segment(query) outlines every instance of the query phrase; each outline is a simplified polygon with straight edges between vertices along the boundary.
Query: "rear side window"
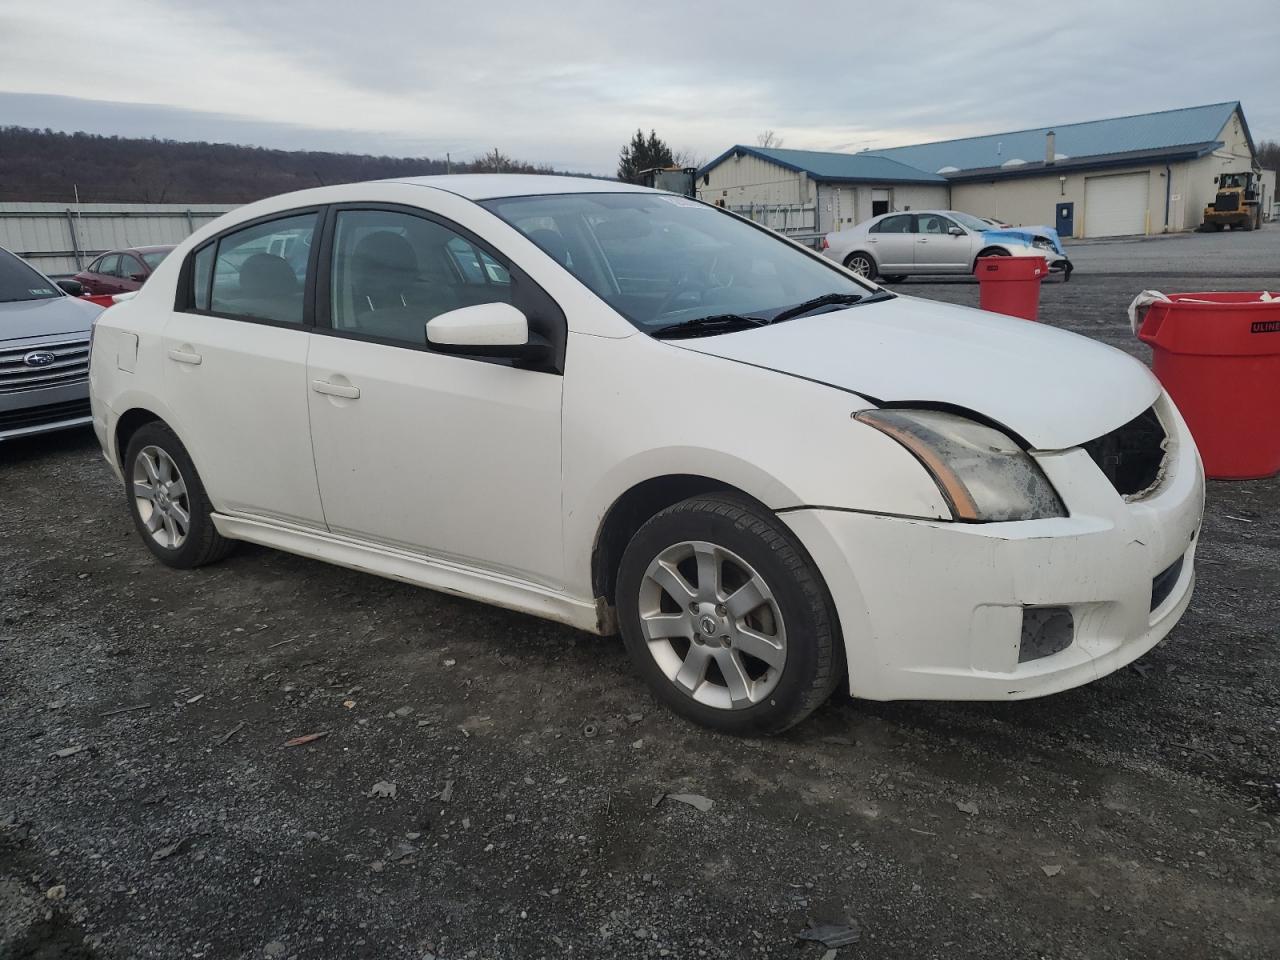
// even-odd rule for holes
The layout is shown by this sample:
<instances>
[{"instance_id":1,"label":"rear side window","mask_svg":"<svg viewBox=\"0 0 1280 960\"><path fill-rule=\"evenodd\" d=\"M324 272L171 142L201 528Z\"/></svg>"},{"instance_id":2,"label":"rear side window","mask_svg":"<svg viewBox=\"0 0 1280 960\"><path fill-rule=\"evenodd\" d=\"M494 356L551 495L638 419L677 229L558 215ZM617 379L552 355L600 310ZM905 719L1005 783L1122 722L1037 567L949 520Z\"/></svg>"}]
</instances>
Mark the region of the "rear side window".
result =
<instances>
[{"instance_id":1,"label":"rear side window","mask_svg":"<svg viewBox=\"0 0 1280 960\"><path fill-rule=\"evenodd\" d=\"M215 253L215 244L210 244L197 252L194 258L192 276L193 288L191 302L197 310L210 310L210 284Z\"/></svg>"},{"instance_id":2,"label":"rear side window","mask_svg":"<svg viewBox=\"0 0 1280 960\"><path fill-rule=\"evenodd\" d=\"M304 302L308 265L318 215L309 213L257 224L221 237L216 245L208 309L216 313L300 325L304 322ZM197 279L194 301L199 309L199 287ZM196 262L192 279L199 277L200 265Z\"/></svg>"},{"instance_id":3,"label":"rear side window","mask_svg":"<svg viewBox=\"0 0 1280 960\"><path fill-rule=\"evenodd\" d=\"M871 228L870 233L913 233L911 215L899 215L885 218Z\"/></svg>"}]
</instances>

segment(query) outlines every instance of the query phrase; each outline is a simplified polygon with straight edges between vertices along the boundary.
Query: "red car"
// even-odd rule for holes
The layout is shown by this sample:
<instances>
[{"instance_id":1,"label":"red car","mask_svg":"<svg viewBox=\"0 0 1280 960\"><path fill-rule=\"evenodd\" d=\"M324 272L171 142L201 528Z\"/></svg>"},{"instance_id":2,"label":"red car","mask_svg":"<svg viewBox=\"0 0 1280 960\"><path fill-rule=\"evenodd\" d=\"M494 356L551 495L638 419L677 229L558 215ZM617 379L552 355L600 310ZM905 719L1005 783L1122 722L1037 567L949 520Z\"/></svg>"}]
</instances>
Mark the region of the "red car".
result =
<instances>
[{"instance_id":1,"label":"red car","mask_svg":"<svg viewBox=\"0 0 1280 960\"><path fill-rule=\"evenodd\" d=\"M137 290L172 249L174 245L151 245L107 252L96 259L86 268L75 275L74 279L82 284L85 294L114 294Z\"/></svg>"}]
</instances>

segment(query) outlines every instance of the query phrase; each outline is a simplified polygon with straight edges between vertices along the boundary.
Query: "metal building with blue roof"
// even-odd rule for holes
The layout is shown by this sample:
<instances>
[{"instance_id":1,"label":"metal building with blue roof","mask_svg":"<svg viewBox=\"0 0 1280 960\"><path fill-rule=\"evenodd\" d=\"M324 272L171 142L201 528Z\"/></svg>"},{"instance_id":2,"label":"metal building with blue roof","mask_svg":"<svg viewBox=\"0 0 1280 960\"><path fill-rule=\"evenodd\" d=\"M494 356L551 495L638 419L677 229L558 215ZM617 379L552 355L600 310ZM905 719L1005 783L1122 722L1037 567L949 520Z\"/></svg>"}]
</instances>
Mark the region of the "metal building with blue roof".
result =
<instances>
[{"instance_id":1,"label":"metal building with blue roof","mask_svg":"<svg viewBox=\"0 0 1280 960\"><path fill-rule=\"evenodd\" d=\"M1216 191L1216 175L1257 169L1254 144L1238 101L854 153L826 152L736 145L699 170L699 196L791 232L830 232L892 210L936 208L956 209L1018 225L1051 224L1065 236L1098 237L1174 232L1196 228ZM1263 209L1269 211L1275 176L1264 187Z\"/></svg>"}]
</instances>

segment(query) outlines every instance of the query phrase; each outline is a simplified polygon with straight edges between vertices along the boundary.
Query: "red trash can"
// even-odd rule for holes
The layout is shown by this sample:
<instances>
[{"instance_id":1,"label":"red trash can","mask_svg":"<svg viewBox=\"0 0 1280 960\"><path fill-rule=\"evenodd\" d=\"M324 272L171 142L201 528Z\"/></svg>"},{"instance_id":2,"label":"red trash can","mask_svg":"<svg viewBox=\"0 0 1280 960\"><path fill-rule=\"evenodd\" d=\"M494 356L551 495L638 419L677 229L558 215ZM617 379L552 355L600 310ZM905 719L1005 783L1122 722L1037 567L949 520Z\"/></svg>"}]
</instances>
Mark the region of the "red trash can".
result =
<instances>
[{"instance_id":1,"label":"red trash can","mask_svg":"<svg viewBox=\"0 0 1280 960\"><path fill-rule=\"evenodd\" d=\"M1047 274L1047 260L1039 256L993 256L977 258L975 271L980 287L980 309L1035 321L1038 316L1040 282Z\"/></svg>"},{"instance_id":2,"label":"red trash can","mask_svg":"<svg viewBox=\"0 0 1280 960\"><path fill-rule=\"evenodd\" d=\"M1217 479L1252 479L1268 477L1280 472L1280 300L1262 301L1258 292L1172 293L1169 302L1151 303L1138 332L1139 338L1153 348L1153 370L1181 412L1200 451L1207 476Z\"/></svg>"}]
</instances>

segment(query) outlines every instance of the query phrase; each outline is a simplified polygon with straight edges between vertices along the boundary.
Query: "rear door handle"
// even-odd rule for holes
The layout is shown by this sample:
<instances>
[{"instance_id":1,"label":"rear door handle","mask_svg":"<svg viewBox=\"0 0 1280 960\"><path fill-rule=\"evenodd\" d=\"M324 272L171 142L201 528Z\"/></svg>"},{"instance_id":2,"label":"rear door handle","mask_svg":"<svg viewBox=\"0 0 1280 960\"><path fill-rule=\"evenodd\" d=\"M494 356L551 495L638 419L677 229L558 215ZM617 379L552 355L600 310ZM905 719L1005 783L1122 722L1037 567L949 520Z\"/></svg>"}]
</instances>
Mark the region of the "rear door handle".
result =
<instances>
[{"instance_id":1,"label":"rear door handle","mask_svg":"<svg viewBox=\"0 0 1280 960\"><path fill-rule=\"evenodd\" d=\"M312 380L312 388L315 392L325 395L340 397L350 399L359 399L361 390L356 386L347 384L338 384L323 380Z\"/></svg>"},{"instance_id":2,"label":"rear door handle","mask_svg":"<svg viewBox=\"0 0 1280 960\"><path fill-rule=\"evenodd\" d=\"M202 361L202 356L198 353L180 349L169 349L168 354L169 358L177 362L194 365L199 365Z\"/></svg>"}]
</instances>

